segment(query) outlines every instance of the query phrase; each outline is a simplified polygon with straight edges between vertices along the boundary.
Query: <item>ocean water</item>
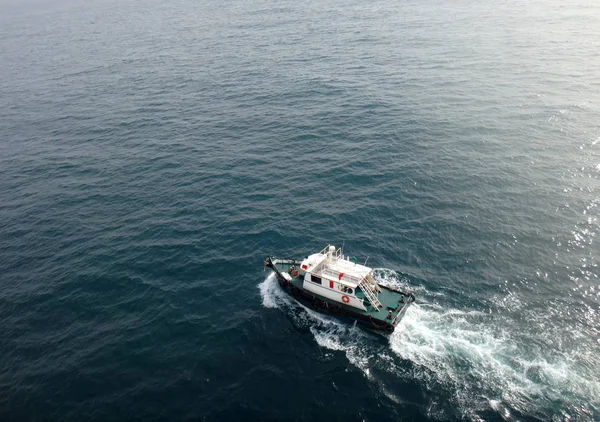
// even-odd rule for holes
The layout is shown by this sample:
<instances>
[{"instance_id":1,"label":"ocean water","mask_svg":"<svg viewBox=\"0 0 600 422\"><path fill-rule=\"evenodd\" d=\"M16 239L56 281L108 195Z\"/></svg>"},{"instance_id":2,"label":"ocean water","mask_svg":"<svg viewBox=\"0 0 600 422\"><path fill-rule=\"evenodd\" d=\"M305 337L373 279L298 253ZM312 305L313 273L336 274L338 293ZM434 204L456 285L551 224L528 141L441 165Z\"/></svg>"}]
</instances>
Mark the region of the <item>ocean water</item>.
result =
<instances>
[{"instance_id":1,"label":"ocean water","mask_svg":"<svg viewBox=\"0 0 600 422\"><path fill-rule=\"evenodd\" d=\"M600 271L598 267L600 213L600 2L548 0L485 2L465 0L288 1L132 0L0 0L0 421L221 420L274 421L589 421L600 420ZM412 291L418 297L393 335L387 338L305 308L284 294L261 264L267 254L300 258L330 243L376 268L380 281Z\"/></svg>"}]
</instances>

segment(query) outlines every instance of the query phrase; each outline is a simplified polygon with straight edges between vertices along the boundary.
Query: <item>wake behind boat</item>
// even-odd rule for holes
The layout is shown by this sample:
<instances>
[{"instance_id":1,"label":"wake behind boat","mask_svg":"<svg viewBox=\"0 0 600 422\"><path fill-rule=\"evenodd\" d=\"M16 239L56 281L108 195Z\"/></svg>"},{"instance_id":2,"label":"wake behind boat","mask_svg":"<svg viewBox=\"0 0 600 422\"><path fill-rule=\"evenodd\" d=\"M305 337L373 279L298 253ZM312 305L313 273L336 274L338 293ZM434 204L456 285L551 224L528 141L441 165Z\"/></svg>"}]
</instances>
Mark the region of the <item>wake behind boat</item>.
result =
<instances>
[{"instance_id":1,"label":"wake behind boat","mask_svg":"<svg viewBox=\"0 0 600 422\"><path fill-rule=\"evenodd\" d=\"M356 258L350 258L342 254L341 248L336 250L334 246L329 245L318 253L313 254L302 260L294 259L285 259L269 256L264 261L264 266L273 269L281 286L293 296L304 301L309 301L314 308L350 317L375 329L392 333L409 306L415 299L413 293L405 293L377 283L373 277L373 269L364 265L357 264Z\"/></svg>"}]
</instances>

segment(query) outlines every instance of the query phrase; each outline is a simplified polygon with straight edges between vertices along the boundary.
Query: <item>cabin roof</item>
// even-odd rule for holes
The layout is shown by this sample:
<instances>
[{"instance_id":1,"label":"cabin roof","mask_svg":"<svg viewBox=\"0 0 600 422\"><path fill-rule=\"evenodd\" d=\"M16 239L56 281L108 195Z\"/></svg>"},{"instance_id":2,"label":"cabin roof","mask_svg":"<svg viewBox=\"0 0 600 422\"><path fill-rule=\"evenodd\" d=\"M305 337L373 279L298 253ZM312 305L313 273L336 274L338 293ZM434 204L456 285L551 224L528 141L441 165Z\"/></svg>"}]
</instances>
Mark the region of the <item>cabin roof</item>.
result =
<instances>
[{"instance_id":1,"label":"cabin roof","mask_svg":"<svg viewBox=\"0 0 600 422\"><path fill-rule=\"evenodd\" d=\"M321 252L310 255L302 261L302 270L319 277L335 281L349 287L356 288L365 277L371 273L372 268L356 263L356 258L351 261L349 257L344 257L340 249L336 250L334 246L328 245Z\"/></svg>"},{"instance_id":2,"label":"cabin roof","mask_svg":"<svg viewBox=\"0 0 600 422\"><path fill-rule=\"evenodd\" d=\"M311 270L309 271L313 274L318 276L336 281L349 287L356 288L363 278L367 276L371 271L372 269L363 265L357 264L346 259L332 257L328 257Z\"/></svg>"}]
</instances>

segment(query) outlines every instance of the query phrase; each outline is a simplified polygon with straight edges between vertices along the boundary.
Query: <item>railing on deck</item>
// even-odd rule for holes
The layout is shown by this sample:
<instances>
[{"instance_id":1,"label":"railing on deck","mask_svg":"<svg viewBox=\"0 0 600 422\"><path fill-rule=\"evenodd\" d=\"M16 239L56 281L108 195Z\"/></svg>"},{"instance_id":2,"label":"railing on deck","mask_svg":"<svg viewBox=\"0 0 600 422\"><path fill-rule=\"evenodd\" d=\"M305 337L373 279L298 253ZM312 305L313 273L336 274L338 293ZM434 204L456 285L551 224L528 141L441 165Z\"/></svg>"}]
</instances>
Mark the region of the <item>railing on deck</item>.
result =
<instances>
[{"instance_id":1,"label":"railing on deck","mask_svg":"<svg viewBox=\"0 0 600 422\"><path fill-rule=\"evenodd\" d=\"M324 268L320 273L324 276L330 277L334 279L340 280L339 277L339 271L328 268ZM359 284L361 279L358 277L348 274L344 274L342 278L343 281L348 281L358 285Z\"/></svg>"},{"instance_id":2,"label":"railing on deck","mask_svg":"<svg viewBox=\"0 0 600 422\"><path fill-rule=\"evenodd\" d=\"M342 249L341 247L339 248L333 252L332 257L339 258L342 256ZM328 244L325 248L320 251L319 254L323 255L327 255L328 253L329 247L332 246Z\"/></svg>"},{"instance_id":3,"label":"railing on deck","mask_svg":"<svg viewBox=\"0 0 600 422\"><path fill-rule=\"evenodd\" d=\"M383 305L381 303L378 299L376 295L376 291L373 290L366 280L366 276L358 285L361 289L373 307L375 307L378 311L381 306Z\"/></svg>"}]
</instances>

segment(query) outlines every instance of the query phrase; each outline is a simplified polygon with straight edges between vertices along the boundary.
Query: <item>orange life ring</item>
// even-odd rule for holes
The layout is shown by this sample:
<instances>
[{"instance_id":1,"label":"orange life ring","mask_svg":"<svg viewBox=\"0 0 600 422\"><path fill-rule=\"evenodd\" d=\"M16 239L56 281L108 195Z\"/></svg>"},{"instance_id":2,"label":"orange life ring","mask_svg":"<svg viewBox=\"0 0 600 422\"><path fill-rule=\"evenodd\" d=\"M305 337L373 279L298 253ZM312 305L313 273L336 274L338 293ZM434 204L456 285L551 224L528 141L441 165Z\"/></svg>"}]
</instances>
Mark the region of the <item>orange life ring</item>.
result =
<instances>
[{"instance_id":1,"label":"orange life ring","mask_svg":"<svg viewBox=\"0 0 600 422\"><path fill-rule=\"evenodd\" d=\"M344 295L343 297L342 295L342 301L345 303L349 303L350 299L348 296Z\"/></svg>"}]
</instances>

